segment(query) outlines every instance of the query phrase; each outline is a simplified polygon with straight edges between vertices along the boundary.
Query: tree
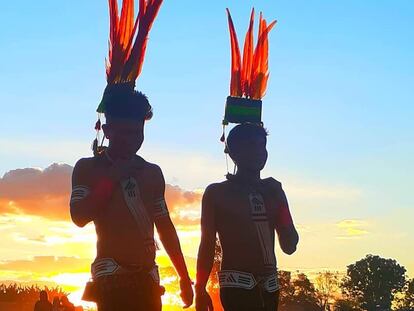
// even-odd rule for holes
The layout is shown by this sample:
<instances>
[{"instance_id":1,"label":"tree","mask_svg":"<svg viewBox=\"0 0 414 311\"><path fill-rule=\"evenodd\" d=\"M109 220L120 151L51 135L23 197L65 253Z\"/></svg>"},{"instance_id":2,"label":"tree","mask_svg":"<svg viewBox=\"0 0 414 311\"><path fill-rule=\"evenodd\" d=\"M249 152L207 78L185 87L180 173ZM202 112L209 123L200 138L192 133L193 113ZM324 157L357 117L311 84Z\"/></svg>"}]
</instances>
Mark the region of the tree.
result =
<instances>
[{"instance_id":1,"label":"tree","mask_svg":"<svg viewBox=\"0 0 414 311\"><path fill-rule=\"evenodd\" d=\"M340 299L336 300L333 306L333 310L336 311L357 311L361 310L358 306L356 301L348 299Z\"/></svg>"},{"instance_id":2,"label":"tree","mask_svg":"<svg viewBox=\"0 0 414 311\"><path fill-rule=\"evenodd\" d=\"M396 292L401 291L405 283L405 268L401 266L393 259L385 259L378 256L368 255L366 257L347 267L347 274L344 278L342 284L342 291L345 296L349 298L355 298L363 309L368 311L375 310L390 310L393 299Z\"/></svg>"},{"instance_id":3,"label":"tree","mask_svg":"<svg viewBox=\"0 0 414 311\"><path fill-rule=\"evenodd\" d=\"M413 311L414 309L414 279L412 279L407 281L402 292L402 296L401 297L397 299L397 306L399 311Z\"/></svg>"},{"instance_id":4,"label":"tree","mask_svg":"<svg viewBox=\"0 0 414 311\"><path fill-rule=\"evenodd\" d=\"M46 287L42 288L38 286L23 286L15 284L11 284L7 285L3 284L0 284L0 303L4 302L11 303L24 304L28 304L33 305L39 298L39 294L41 290L45 290L48 294L49 299L53 299L53 297L58 296L68 295L59 287L51 288Z\"/></svg>"},{"instance_id":5,"label":"tree","mask_svg":"<svg viewBox=\"0 0 414 311\"><path fill-rule=\"evenodd\" d=\"M305 309L310 311L315 310L320 310L320 307L318 306L317 293L315 288L312 283L304 273L297 274L297 278L293 281L293 285L295 289L294 299L296 303L304 307Z\"/></svg>"},{"instance_id":6,"label":"tree","mask_svg":"<svg viewBox=\"0 0 414 311\"><path fill-rule=\"evenodd\" d=\"M336 273L328 271L323 272L319 272L315 280L316 287L317 291L318 304L322 310L330 310L330 302L334 301L334 294L339 291L339 277L337 271Z\"/></svg>"},{"instance_id":7,"label":"tree","mask_svg":"<svg viewBox=\"0 0 414 311\"><path fill-rule=\"evenodd\" d=\"M296 310L317 311L321 310L317 303L316 292L315 287L305 274L301 273L294 278L292 278L291 272L281 270L277 272L280 286L279 305L279 310Z\"/></svg>"},{"instance_id":8,"label":"tree","mask_svg":"<svg viewBox=\"0 0 414 311\"><path fill-rule=\"evenodd\" d=\"M293 303L294 301L295 288L293 285L291 276L291 272L287 271L279 270L278 273L278 277L280 288L279 302L279 306L283 309L288 309L289 304Z\"/></svg>"},{"instance_id":9,"label":"tree","mask_svg":"<svg viewBox=\"0 0 414 311\"><path fill-rule=\"evenodd\" d=\"M221 307L220 296L219 285L218 272L219 272L221 268L222 256L222 250L220 242L218 238L216 238L215 249L214 260L212 270L210 274L210 278L207 287L207 289L213 302L214 310L218 311L223 310L222 305Z\"/></svg>"},{"instance_id":10,"label":"tree","mask_svg":"<svg viewBox=\"0 0 414 311\"><path fill-rule=\"evenodd\" d=\"M222 256L222 250L220 242L218 238L216 238L215 246L215 250L213 266L211 271L208 285L208 289L209 291L213 291L219 288L219 284L218 273L219 272L221 268Z\"/></svg>"}]
</instances>

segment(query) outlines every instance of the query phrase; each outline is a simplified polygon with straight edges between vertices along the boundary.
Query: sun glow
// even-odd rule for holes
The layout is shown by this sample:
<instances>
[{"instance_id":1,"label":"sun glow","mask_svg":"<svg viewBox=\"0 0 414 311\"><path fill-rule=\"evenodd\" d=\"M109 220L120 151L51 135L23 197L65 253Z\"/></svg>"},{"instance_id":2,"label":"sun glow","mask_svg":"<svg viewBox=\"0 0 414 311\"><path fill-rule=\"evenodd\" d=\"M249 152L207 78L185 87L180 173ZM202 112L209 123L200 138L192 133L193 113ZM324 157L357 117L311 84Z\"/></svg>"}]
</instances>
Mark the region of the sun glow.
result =
<instances>
[{"instance_id":1,"label":"sun glow","mask_svg":"<svg viewBox=\"0 0 414 311\"><path fill-rule=\"evenodd\" d=\"M81 306L85 309L83 310L96 310L96 304L91 302L89 302L82 300L82 297L84 288L82 288L78 290L73 292L69 295L68 296L69 300L76 306Z\"/></svg>"}]
</instances>

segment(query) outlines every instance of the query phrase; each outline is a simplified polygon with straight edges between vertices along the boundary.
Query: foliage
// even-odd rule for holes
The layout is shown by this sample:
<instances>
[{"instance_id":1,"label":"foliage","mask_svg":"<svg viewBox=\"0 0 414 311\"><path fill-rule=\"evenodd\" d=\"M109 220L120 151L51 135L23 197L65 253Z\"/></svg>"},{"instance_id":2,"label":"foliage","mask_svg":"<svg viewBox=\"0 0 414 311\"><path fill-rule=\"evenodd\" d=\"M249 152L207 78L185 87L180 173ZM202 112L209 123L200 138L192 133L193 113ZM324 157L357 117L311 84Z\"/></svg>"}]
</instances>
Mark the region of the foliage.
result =
<instances>
[{"instance_id":1,"label":"foliage","mask_svg":"<svg viewBox=\"0 0 414 311\"><path fill-rule=\"evenodd\" d=\"M382 258L378 256L368 255L366 257L348 266L346 275L340 283L339 278L339 273L327 271L318 274L313 282L303 272L292 277L292 272L280 270L278 276L280 287L279 310L283 311L287 310L326 311L330 310L339 311L356 311L391 310L404 311L414 311L414 279L406 280L405 268L399 265L395 260ZM50 301L56 296L68 295L58 287L52 288L33 286L23 286L15 284L5 285L0 284L0 303L15 303L27 305L33 305L39 298L40 290L46 290ZM222 258L222 250L218 238L216 241L213 267L208 285L208 290L214 303L214 310L223 311L220 301L219 287L217 273L220 269ZM171 266L171 271L165 271L165 275L175 274L175 270ZM173 283L175 291L179 290L177 278Z\"/></svg>"},{"instance_id":2,"label":"foliage","mask_svg":"<svg viewBox=\"0 0 414 311\"><path fill-rule=\"evenodd\" d=\"M378 256L368 255L366 257L347 267L347 274L344 278L342 284L342 290L345 296L349 298L355 298L363 309L368 311L375 310L390 310L394 296L397 292L402 290L405 284L405 268L401 266L393 259L385 259Z\"/></svg>"},{"instance_id":3,"label":"foliage","mask_svg":"<svg viewBox=\"0 0 414 311\"><path fill-rule=\"evenodd\" d=\"M336 311L357 311L361 310L358 306L357 302L355 300L347 299L337 299L334 304L333 306L333 310Z\"/></svg>"},{"instance_id":4,"label":"foliage","mask_svg":"<svg viewBox=\"0 0 414 311\"><path fill-rule=\"evenodd\" d=\"M293 286L291 272L287 271L279 270L278 273L279 284L281 289L280 291L279 302L279 306L283 309L287 309L290 304L294 303L295 287Z\"/></svg>"},{"instance_id":5,"label":"foliage","mask_svg":"<svg viewBox=\"0 0 414 311\"><path fill-rule=\"evenodd\" d=\"M220 242L218 238L216 238L215 249L214 260L212 270L210 274L210 277L209 282L207 286L207 289L213 302L214 310L219 311L223 310L220 299L218 272L220 271L222 259L222 250Z\"/></svg>"},{"instance_id":6,"label":"foliage","mask_svg":"<svg viewBox=\"0 0 414 311\"><path fill-rule=\"evenodd\" d=\"M285 271L279 271L278 273L280 288L280 294L279 305L281 310L303 309L308 311L317 310L321 310L318 304L317 296L317 292L312 282L308 278L305 274L301 273L294 278L292 278L291 272Z\"/></svg>"},{"instance_id":7,"label":"foliage","mask_svg":"<svg viewBox=\"0 0 414 311\"><path fill-rule=\"evenodd\" d=\"M215 249L214 260L212 270L210 274L210 277L208 285L208 290L211 291L209 292L218 290L219 286L218 273L220 270L222 259L222 250L220 242L218 238L216 238Z\"/></svg>"},{"instance_id":8,"label":"foliage","mask_svg":"<svg viewBox=\"0 0 414 311\"><path fill-rule=\"evenodd\" d=\"M336 272L324 271L326 272L320 272L316 278L315 282L317 293L318 304L322 310L330 310L330 304L335 300L335 296L339 291L339 274Z\"/></svg>"},{"instance_id":9,"label":"foliage","mask_svg":"<svg viewBox=\"0 0 414 311\"><path fill-rule=\"evenodd\" d=\"M315 310L321 310L318 305L317 292L314 285L304 273L301 273L297 275L297 278L293 281L293 285L295 289L294 299L296 304L302 305L305 309L310 311Z\"/></svg>"},{"instance_id":10,"label":"foliage","mask_svg":"<svg viewBox=\"0 0 414 311\"><path fill-rule=\"evenodd\" d=\"M401 297L399 297L396 301L397 310L400 311L413 311L414 309L414 279L409 279L406 283L401 293Z\"/></svg>"},{"instance_id":11,"label":"foliage","mask_svg":"<svg viewBox=\"0 0 414 311\"><path fill-rule=\"evenodd\" d=\"M28 303L33 304L39 299L39 295L40 291L45 290L48 294L49 300L52 300L54 296L59 296L68 295L62 289L58 287L50 288L47 287L41 288L38 286L23 286L15 284L11 284L7 285L3 284L0 284L0 302L9 302Z\"/></svg>"}]
</instances>

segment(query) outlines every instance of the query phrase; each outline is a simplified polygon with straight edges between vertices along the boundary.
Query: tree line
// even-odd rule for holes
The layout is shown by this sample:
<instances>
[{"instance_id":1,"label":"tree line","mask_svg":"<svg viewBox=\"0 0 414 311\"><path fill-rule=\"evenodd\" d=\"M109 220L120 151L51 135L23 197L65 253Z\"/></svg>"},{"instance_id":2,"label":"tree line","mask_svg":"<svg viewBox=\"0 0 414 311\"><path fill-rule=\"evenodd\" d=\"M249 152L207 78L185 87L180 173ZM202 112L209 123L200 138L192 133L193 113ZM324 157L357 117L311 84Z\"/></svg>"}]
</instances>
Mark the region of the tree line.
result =
<instances>
[{"instance_id":1,"label":"tree line","mask_svg":"<svg viewBox=\"0 0 414 311\"><path fill-rule=\"evenodd\" d=\"M39 299L39 295L40 291L45 290L47 293L49 298L67 296L68 293L64 292L60 287L51 287L53 288L45 287L40 287L35 285L27 286L20 285L14 284L0 284L0 302L5 303L18 303L34 305L35 302Z\"/></svg>"},{"instance_id":2,"label":"tree line","mask_svg":"<svg viewBox=\"0 0 414 311\"><path fill-rule=\"evenodd\" d=\"M402 311L414 311L414 279L410 279L406 273L406 269L393 259L387 259L373 255L365 255L367 256L348 266L345 274L329 271L319 272L312 281L305 273L294 274L289 271L278 271L280 290L279 311L387 311L391 310ZM214 265L209 284L209 288L216 310L222 310L220 303L218 281L216 273L220 268L222 255L220 245L217 241L215 252Z\"/></svg>"},{"instance_id":3,"label":"tree line","mask_svg":"<svg viewBox=\"0 0 414 311\"><path fill-rule=\"evenodd\" d=\"M368 255L360 260L347 266L346 274L329 271L319 272L316 277L311 280L305 273L293 273L289 271L279 271L280 296L279 311L387 311L392 310L401 311L414 311L414 279L409 279L406 273L406 269L393 259L387 259L373 255ZM38 300L40 291L45 289L49 297L68 295L60 287L51 288L35 286L22 286L14 284L0 284L0 303L15 303L27 305L32 305ZM216 249L213 269L208 287L217 311L222 310L220 303L218 281L216 273L220 268L221 258L221 250L220 245L216 243Z\"/></svg>"}]
</instances>

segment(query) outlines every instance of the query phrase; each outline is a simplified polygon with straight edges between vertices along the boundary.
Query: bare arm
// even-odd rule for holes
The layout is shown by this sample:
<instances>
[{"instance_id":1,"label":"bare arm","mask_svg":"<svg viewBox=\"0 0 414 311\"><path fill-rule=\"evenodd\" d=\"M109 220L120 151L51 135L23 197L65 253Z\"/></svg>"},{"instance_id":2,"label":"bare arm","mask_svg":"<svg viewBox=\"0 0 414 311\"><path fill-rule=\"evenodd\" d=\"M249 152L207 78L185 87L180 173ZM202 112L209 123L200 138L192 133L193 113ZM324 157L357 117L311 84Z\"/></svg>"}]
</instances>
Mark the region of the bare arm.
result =
<instances>
[{"instance_id":1,"label":"bare arm","mask_svg":"<svg viewBox=\"0 0 414 311\"><path fill-rule=\"evenodd\" d=\"M193 303L193 295L192 284L181 248L177 233L169 215L165 200L165 181L161 171L157 166L155 179L154 211L153 215L155 224L161 241L177 272L180 278L181 297L184 303L184 308L188 308Z\"/></svg>"},{"instance_id":2,"label":"bare arm","mask_svg":"<svg viewBox=\"0 0 414 311\"><path fill-rule=\"evenodd\" d=\"M181 279L189 279L187 268L184 259L176 230L169 216L168 210L165 201L165 181L160 168L156 167L156 175L154 178L155 182L154 201L154 220L160 239L176 270Z\"/></svg>"},{"instance_id":3,"label":"bare arm","mask_svg":"<svg viewBox=\"0 0 414 311\"><path fill-rule=\"evenodd\" d=\"M157 220L156 223L157 230L159 234L160 239L178 274L181 280L190 280L184 257L181 250L180 244L176 230L169 216L167 216Z\"/></svg>"},{"instance_id":4,"label":"bare arm","mask_svg":"<svg viewBox=\"0 0 414 311\"><path fill-rule=\"evenodd\" d=\"M70 211L72 220L77 226L82 227L95 219L100 209L107 204L113 192L114 184L109 178L102 177L94 184L91 177L90 163L85 159L81 159L75 165L72 176L72 192L70 204Z\"/></svg>"},{"instance_id":5,"label":"bare arm","mask_svg":"<svg viewBox=\"0 0 414 311\"><path fill-rule=\"evenodd\" d=\"M290 255L296 251L297 245L299 241L299 236L294 225L292 217L290 212L288 203L287 198L283 190L280 185L279 191L281 195L280 196L281 200L279 206L277 207L276 222L276 230L278 234L279 243L283 252Z\"/></svg>"},{"instance_id":6,"label":"bare arm","mask_svg":"<svg viewBox=\"0 0 414 311\"><path fill-rule=\"evenodd\" d=\"M197 273L196 290L205 290L212 268L214 260L214 256L216 237L215 217L214 204L213 205L211 186L209 186L206 190L203 196L202 204L201 221L201 240L198 253L197 264Z\"/></svg>"}]
</instances>

